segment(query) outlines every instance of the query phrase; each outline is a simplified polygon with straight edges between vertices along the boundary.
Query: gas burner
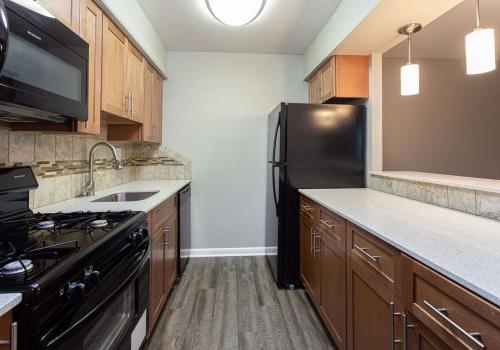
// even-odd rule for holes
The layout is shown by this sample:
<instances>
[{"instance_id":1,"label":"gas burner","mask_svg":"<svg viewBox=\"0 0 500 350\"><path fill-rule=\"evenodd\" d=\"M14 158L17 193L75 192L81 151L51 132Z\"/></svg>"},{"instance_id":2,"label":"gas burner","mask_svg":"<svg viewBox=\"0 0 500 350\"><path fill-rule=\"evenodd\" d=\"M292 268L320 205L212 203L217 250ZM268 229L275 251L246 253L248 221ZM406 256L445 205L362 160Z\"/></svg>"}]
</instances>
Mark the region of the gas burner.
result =
<instances>
[{"instance_id":1,"label":"gas burner","mask_svg":"<svg viewBox=\"0 0 500 350\"><path fill-rule=\"evenodd\" d=\"M4 275L16 275L27 272L33 269L33 265L31 260L27 259L23 259L21 260L17 260L9 263L3 266L1 273Z\"/></svg>"},{"instance_id":2,"label":"gas burner","mask_svg":"<svg viewBox=\"0 0 500 350\"><path fill-rule=\"evenodd\" d=\"M37 228L42 229L50 229L55 227L55 222L51 220L46 220L48 221L42 221L37 224Z\"/></svg>"},{"instance_id":3,"label":"gas burner","mask_svg":"<svg viewBox=\"0 0 500 350\"><path fill-rule=\"evenodd\" d=\"M108 226L108 221L104 219L98 219L100 220L95 220L90 223L90 226L94 228L99 228L103 227Z\"/></svg>"}]
</instances>

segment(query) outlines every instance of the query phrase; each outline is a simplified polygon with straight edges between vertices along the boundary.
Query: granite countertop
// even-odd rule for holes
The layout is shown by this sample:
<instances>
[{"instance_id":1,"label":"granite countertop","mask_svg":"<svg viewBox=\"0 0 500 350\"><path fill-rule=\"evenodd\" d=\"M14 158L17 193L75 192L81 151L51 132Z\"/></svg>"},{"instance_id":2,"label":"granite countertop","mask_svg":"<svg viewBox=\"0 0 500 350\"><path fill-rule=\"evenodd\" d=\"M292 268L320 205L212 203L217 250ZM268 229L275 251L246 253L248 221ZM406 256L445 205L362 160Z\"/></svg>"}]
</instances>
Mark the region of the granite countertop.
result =
<instances>
[{"instance_id":1,"label":"granite countertop","mask_svg":"<svg viewBox=\"0 0 500 350\"><path fill-rule=\"evenodd\" d=\"M308 189L298 191L303 194L397 248L408 255L423 263L500 307L500 271L498 267L500 260L500 222L408 199L369 189Z\"/></svg>"},{"instance_id":2,"label":"granite countertop","mask_svg":"<svg viewBox=\"0 0 500 350\"><path fill-rule=\"evenodd\" d=\"M8 312L16 306L21 303L22 299L22 294L20 293L0 293L0 316Z\"/></svg>"},{"instance_id":3,"label":"granite countertop","mask_svg":"<svg viewBox=\"0 0 500 350\"><path fill-rule=\"evenodd\" d=\"M78 197L50 205L34 209L34 212L48 213L59 212L88 211L120 211L127 210L148 212L191 182L190 180L148 180L146 181L135 181L120 185L96 192L95 196ZM144 191L158 191L160 192L144 200L125 202L91 202L94 200L118 192L141 192Z\"/></svg>"}]
</instances>

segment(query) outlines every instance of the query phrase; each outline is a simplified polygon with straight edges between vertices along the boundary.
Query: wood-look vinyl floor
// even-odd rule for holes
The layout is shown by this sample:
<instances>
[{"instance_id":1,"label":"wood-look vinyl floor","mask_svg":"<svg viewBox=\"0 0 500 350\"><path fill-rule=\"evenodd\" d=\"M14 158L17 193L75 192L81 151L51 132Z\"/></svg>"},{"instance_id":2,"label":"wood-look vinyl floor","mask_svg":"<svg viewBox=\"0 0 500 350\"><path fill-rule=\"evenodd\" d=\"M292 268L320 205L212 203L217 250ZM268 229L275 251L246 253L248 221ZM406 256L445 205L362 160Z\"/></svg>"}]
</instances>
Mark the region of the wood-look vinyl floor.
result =
<instances>
[{"instance_id":1,"label":"wood-look vinyl floor","mask_svg":"<svg viewBox=\"0 0 500 350\"><path fill-rule=\"evenodd\" d=\"M310 349L335 349L303 290L277 290L268 267L265 257L219 257L215 258L198 258L190 259L185 273L180 283L173 291L150 339L148 350L168 350L172 349L201 350L238 349L244 350L257 349L295 349L299 350Z\"/></svg>"}]
</instances>

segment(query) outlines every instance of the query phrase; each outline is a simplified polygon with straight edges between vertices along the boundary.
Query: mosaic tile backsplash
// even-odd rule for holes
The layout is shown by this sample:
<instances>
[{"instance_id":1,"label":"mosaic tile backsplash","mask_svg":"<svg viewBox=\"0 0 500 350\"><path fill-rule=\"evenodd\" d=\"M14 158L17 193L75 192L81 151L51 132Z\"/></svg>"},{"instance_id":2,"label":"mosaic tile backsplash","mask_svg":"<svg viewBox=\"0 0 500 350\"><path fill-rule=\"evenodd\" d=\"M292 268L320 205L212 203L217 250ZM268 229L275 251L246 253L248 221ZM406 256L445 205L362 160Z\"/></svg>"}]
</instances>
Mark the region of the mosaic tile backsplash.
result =
<instances>
[{"instance_id":1,"label":"mosaic tile backsplash","mask_svg":"<svg viewBox=\"0 0 500 350\"><path fill-rule=\"evenodd\" d=\"M500 221L500 193L492 191L480 190L475 190L457 185L445 185L436 183L403 179L386 175L375 174L370 174L368 183L368 187L372 189L427 203L444 207Z\"/></svg>"},{"instance_id":2,"label":"mosaic tile backsplash","mask_svg":"<svg viewBox=\"0 0 500 350\"><path fill-rule=\"evenodd\" d=\"M39 188L30 193L30 207L33 209L82 195L88 174L88 157L90 149L98 142L106 140L106 126L102 126L101 135L45 134L39 133L11 132L7 130L0 129L0 167L23 166L31 166L39 183ZM116 147L125 167L121 170L113 169L112 155L109 149L105 147L98 148L95 153L94 176L96 191L137 180L170 179L191 179L191 163L188 159L177 153L164 147L157 145L134 143L111 142Z\"/></svg>"}]
</instances>

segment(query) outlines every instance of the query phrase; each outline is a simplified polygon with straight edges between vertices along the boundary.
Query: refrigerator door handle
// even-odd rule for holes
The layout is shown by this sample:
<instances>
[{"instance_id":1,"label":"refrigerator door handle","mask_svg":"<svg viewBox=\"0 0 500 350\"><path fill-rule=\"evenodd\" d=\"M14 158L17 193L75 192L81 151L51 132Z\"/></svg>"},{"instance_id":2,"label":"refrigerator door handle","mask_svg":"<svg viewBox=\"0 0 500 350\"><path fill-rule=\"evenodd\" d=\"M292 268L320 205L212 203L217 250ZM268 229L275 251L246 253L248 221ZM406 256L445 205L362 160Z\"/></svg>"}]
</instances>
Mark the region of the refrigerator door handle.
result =
<instances>
[{"instance_id":1,"label":"refrigerator door handle","mask_svg":"<svg viewBox=\"0 0 500 350\"><path fill-rule=\"evenodd\" d=\"M288 164L285 162L269 161L267 162L272 165L274 167L284 167Z\"/></svg>"},{"instance_id":2,"label":"refrigerator door handle","mask_svg":"<svg viewBox=\"0 0 500 350\"><path fill-rule=\"evenodd\" d=\"M276 167L273 166L272 173L272 180L273 194L275 205L276 215L278 218L278 203L276 187L275 174Z\"/></svg>"}]
</instances>

